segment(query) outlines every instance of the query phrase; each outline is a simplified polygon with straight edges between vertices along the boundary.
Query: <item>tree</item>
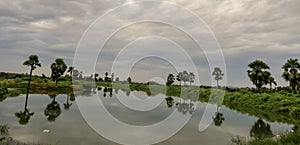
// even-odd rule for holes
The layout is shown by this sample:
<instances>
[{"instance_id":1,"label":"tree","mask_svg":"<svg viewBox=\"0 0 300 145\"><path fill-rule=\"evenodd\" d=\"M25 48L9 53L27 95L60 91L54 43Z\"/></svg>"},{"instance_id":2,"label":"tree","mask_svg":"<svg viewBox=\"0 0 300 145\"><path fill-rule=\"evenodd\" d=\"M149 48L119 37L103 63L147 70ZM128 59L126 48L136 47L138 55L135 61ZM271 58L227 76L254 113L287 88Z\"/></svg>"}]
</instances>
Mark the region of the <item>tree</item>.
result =
<instances>
[{"instance_id":1,"label":"tree","mask_svg":"<svg viewBox=\"0 0 300 145\"><path fill-rule=\"evenodd\" d=\"M189 75L187 71L185 69L182 74L183 76L182 77L182 81L184 82L184 86L185 84L189 79Z\"/></svg>"},{"instance_id":2,"label":"tree","mask_svg":"<svg viewBox=\"0 0 300 145\"><path fill-rule=\"evenodd\" d=\"M105 79L104 77L106 83L107 81L108 83L108 72L105 73Z\"/></svg>"},{"instance_id":3,"label":"tree","mask_svg":"<svg viewBox=\"0 0 300 145\"><path fill-rule=\"evenodd\" d=\"M33 70L37 69L35 68L37 67L41 67L41 64L40 63L37 55L30 55L28 60L27 60L22 64L27 66L30 67L30 71L28 83L27 88L26 98L25 105L25 109L24 109L25 111L27 107L28 97L30 86L31 79Z\"/></svg>"},{"instance_id":4,"label":"tree","mask_svg":"<svg viewBox=\"0 0 300 145\"><path fill-rule=\"evenodd\" d=\"M195 76L193 72L190 72L188 76L188 81L190 82L190 86L193 82L194 83Z\"/></svg>"},{"instance_id":5,"label":"tree","mask_svg":"<svg viewBox=\"0 0 300 145\"><path fill-rule=\"evenodd\" d=\"M69 67L67 72L71 73L70 74L70 77L74 76L73 75L74 68L75 67L71 66Z\"/></svg>"},{"instance_id":6,"label":"tree","mask_svg":"<svg viewBox=\"0 0 300 145\"><path fill-rule=\"evenodd\" d=\"M213 72L212 75L216 77L214 78L217 82L217 87L219 87L219 81L223 79L224 74L220 68L219 67L215 67Z\"/></svg>"},{"instance_id":7,"label":"tree","mask_svg":"<svg viewBox=\"0 0 300 145\"><path fill-rule=\"evenodd\" d=\"M127 80L130 84L132 80L131 81L131 77L128 77Z\"/></svg>"},{"instance_id":8,"label":"tree","mask_svg":"<svg viewBox=\"0 0 300 145\"><path fill-rule=\"evenodd\" d=\"M114 80L113 77L114 79L114 73L112 73L111 76L111 82L115 81Z\"/></svg>"},{"instance_id":9,"label":"tree","mask_svg":"<svg viewBox=\"0 0 300 145\"><path fill-rule=\"evenodd\" d=\"M94 75L95 79L94 77L95 81L98 81L98 78L99 74L95 73Z\"/></svg>"},{"instance_id":10,"label":"tree","mask_svg":"<svg viewBox=\"0 0 300 145\"><path fill-rule=\"evenodd\" d=\"M299 73L300 69L300 62L299 64L298 59L290 59L283 65L282 69L284 69L284 71L282 75L283 78L288 82L294 93L298 92L297 91L296 87L299 85L299 81L300 77Z\"/></svg>"},{"instance_id":11,"label":"tree","mask_svg":"<svg viewBox=\"0 0 300 145\"><path fill-rule=\"evenodd\" d=\"M267 84L266 78L269 78L270 76L270 74L268 70L270 69L268 65L264 62L260 60L256 60L252 62L247 66L251 69L247 71L247 72L250 79L256 87L258 89L259 89L265 84Z\"/></svg>"},{"instance_id":12,"label":"tree","mask_svg":"<svg viewBox=\"0 0 300 145\"><path fill-rule=\"evenodd\" d=\"M119 77L118 77L114 80L117 82L119 82Z\"/></svg>"},{"instance_id":13,"label":"tree","mask_svg":"<svg viewBox=\"0 0 300 145\"><path fill-rule=\"evenodd\" d=\"M223 122L225 119L222 113L218 112L215 113L215 117L213 117L213 119L215 126L221 126Z\"/></svg>"},{"instance_id":14,"label":"tree","mask_svg":"<svg viewBox=\"0 0 300 145\"><path fill-rule=\"evenodd\" d=\"M67 67L63 60L64 59L58 58L57 58L54 63L51 64L51 68L52 74L51 72L51 77L56 83L56 85L58 80L62 75L63 77L64 72L66 71Z\"/></svg>"},{"instance_id":15,"label":"tree","mask_svg":"<svg viewBox=\"0 0 300 145\"><path fill-rule=\"evenodd\" d=\"M173 84L175 80L175 78L173 74L169 74L167 78L167 80L166 85L169 86Z\"/></svg>"},{"instance_id":16,"label":"tree","mask_svg":"<svg viewBox=\"0 0 300 145\"><path fill-rule=\"evenodd\" d=\"M268 79L268 82L270 86L270 89L272 89L272 85L273 83L276 87L277 86L277 82L275 81L274 77L270 76Z\"/></svg>"},{"instance_id":17,"label":"tree","mask_svg":"<svg viewBox=\"0 0 300 145\"><path fill-rule=\"evenodd\" d=\"M179 81L180 83L180 87L181 85L181 80L182 82L183 77L183 73L181 72L180 71L176 77L177 81Z\"/></svg>"}]
</instances>

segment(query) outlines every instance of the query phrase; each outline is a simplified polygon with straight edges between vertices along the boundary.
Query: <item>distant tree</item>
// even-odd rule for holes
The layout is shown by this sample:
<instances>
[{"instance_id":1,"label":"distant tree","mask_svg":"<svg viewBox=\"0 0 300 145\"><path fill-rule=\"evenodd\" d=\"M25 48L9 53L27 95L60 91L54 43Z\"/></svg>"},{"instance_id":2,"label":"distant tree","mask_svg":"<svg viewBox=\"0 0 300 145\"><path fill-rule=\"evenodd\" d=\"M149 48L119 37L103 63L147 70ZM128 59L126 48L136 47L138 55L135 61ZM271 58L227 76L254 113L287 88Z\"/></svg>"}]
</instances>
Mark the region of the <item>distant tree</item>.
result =
<instances>
[{"instance_id":1,"label":"distant tree","mask_svg":"<svg viewBox=\"0 0 300 145\"><path fill-rule=\"evenodd\" d=\"M99 74L95 73L94 77L95 75L95 81L98 81L98 78Z\"/></svg>"},{"instance_id":2,"label":"distant tree","mask_svg":"<svg viewBox=\"0 0 300 145\"><path fill-rule=\"evenodd\" d=\"M193 72L190 72L188 76L188 80L190 83L191 86L193 82L194 83L195 76Z\"/></svg>"},{"instance_id":3,"label":"distant tree","mask_svg":"<svg viewBox=\"0 0 300 145\"><path fill-rule=\"evenodd\" d=\"M73 75L72 73L73 77L78 78L80 74L80 72L76 69L73 70Z\"/></svg>"},{"instance_id":4,"label":"distant tree","mask_svg":"<svg viewBox=\"0 0 300 145\"><path fill-rule=\"evenodd\" d=\"M114 73L112 73L111 76L111 82L115 81L114 80Z\"/></svg>"},{"instance_id":5,"label":"distant tree","mask_svg":"<svg viewBox=\"0 0 300 145\"><path fill-rule=\"evenodd\" d=\"M118 76L115 80L117 82L119 82L120 81Z\"/></svg>"},{"instance_id":6,"label":"distant tree","mask_svg":"<svg viewBox=\"0 0 300 145\"><path fill-rule=\"evenodd\" d=\"M67 72L71 73L70 74L70 77L74 76L73 75L74 68L75 67L71 66L69 67Z\"/></svg>"},{"instance_id":7,"label":"distant tree","mask_svg":"<svg viewBox=\"0 0 300 145\"><path fill-rule=\"evenodd\" d=\"M273 83L276 87L277 86L277 82L275 81L274 77L270 76L268 79L268 84L270 85L270 89L272 89L272 85Z\"/></svg>"},{"instance_id":8,"label":"distant tree","mask_svg":"<svg viewBox=\"0 0 300 145\"><path fill-rule=\"evenodd\" d=\"M30 84L32 76L32 71L36 69L36 67L41 67L41 64L40 63L37 55L30 55L28 60L27 60L22 64L25 65L29 67L30 67L30 71L29 78L27 86L26 100L25 105L25 111L27 107L28 97L30 86Z\"/></svg>"},{"instance_id":9,"label":"distant tree","mask_svg":"<svg viewBox=\"0 0 300 145\"><path fill-rule=\"evenodd\" d=\"M104 77L105 82L108 82L108 72L105 73L105 79Z\"/></svg>"},{"instance_id":10,"label":"distant tree","mask_svg":"<svg viewBox=\"0 0 300 145\"><path fill-rule=\"evenodd\" d=\"M266 78L269 78L270 76L270 74L268 70L270 69L268 65L264 62L260 60L256 60L252 62L247 66L250 68L247 72L250 79L256 87L258 89L259 89L265 84L267 84Z\"/></svg>"},{"instance_id":11,"label":"distant tree","mask_svg":"<svg viewBox=\"0 0 300 145\"><path fill-rule=\"evenodd\" d=\"M168 97L166 98L165 98L168 108L172 108L174 104L174 99L172 97Z\"/></svg>"},{"instance_id":12,"label":"distant tree","mask_svg":"<svg viewBox=\"0 0 300 145\"><path fill-rule=\"evenodd\" d=\"M167 80L166 85L169 86L173 84L175 80L175 78L173 74L169 74L167 78Z\"/></svg>"},{"instance_id":13,"label":"distant tree","mask_svg":"<svg viewBox=\"0 0 300 145\"><path fill-rule=\"evenodd\" d=\"M128 77L127 80L130 84L132 80L131 77Z\"/></svg>"},{"instance_id":14,"label":"distant tree","mask_svg":"<svg viewBox=\"0 0 300 145\"><path fill-rule=\"evenodd\" d=\"M183 77L183 73L181 72L180 71L176 77L177 81L179 81L180 83L180 87L181 85L181 80L182 82Z\"/></svg>"},{"instance_id":15,"label":"distant tree","mask_svg":"<svg viewBox=\"0 0 300 145\"><path fill-rule=\"evenodd\" d=\"M63 76L63 75L67 68L67 66L64 62L63 59L59 58L57 58L54 63L51 64L51 68L52 74L51 72L51 77L56 84L57 84L58 79L62 76Z\"/></svg>"},{"instance_id":16,"label":"distant tree","mask_svg":"<svg viewBox=\"0 0 300 145\"><path fill-rule=\"evenodd\" d=\"M187 71L185 70L182 72L183 76L182 80L184 83L184 85L187 85L185 83L188 82L189 78L189 75Z\"/></svg>"},{"instance_id":17,"label":"distant tree","mask_svg":"<svg viewBox=\"0 0 300 145\"><path fill-rule=\"evenodd\" d=\"M300 62L299 64L298 59L290 59L283 65L282 69L284 69L284 71L282 75L283 78L288 82L294 93L298 92L297 91L296 87L299 85L300 73L299 75L300 67Z\"/></svg>"},{"instance_id":18,"label":"distant tree","mask_svg":"<svg viewBox=\"0 0 300 145\"><path fill-rule=\"evenodd\" d=\"M219 81L223 79L224 74L220 68L219 67L215 67L213 72L212 75L216 77L214 78L217 82L217 87L219 87Z\"/></svg>"}]
</instances>

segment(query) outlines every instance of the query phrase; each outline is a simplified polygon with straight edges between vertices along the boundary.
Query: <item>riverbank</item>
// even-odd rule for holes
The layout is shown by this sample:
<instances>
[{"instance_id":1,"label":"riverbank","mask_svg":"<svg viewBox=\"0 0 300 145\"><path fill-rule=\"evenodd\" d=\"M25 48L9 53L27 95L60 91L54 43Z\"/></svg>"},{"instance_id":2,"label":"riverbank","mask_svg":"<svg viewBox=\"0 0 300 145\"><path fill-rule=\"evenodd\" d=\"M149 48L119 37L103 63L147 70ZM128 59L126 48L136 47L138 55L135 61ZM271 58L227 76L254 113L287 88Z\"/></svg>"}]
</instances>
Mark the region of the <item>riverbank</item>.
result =
<instances>
[{"instance_id":1,"label":"riverbank","mask_svg":"<svg viewBox=\"0 0 300 145\"><path fill-rule=\"evenodd\" d=\"M229 91L225 89L225 94L223 103L218 105L223 105L229 108L240 112L259 117L271 122L275 121L289 124L300 125L300 94L294 94L283 91L271 91L267 93L257 93L244 89L240 89L233 91ZM112 84L108 82L96 82L96 86L108 87L112 87L116 89L120 89L123 91L141 91L145 92L149 95L164 94L167 96L172 96L181 97L184 99L191 99L195 101L197 100L203 102L209 102L211 94L211 88L218 92L218 89L206 87L199 87L195 86L189 87L182 87L177 85L169 86L160 85L155 83L131 83L129 87L127 82L116 82ZM80 80L74 81L74 85L71 81L59 81L57 84L49 79L42 79L34 80L31 83L30 93L47 94L72 94L74 89L81 90L82 94L88 94L93 86L95 85L87 81ZM8 93L4 95L4 97L15 96L26 93L27 81L13 80L5 79L7 80L0 80L0 87L7 88ZM196 94L196 97L189 97ZM219 95L213 94L217 97Z\"/></svg>"}]
</instances>

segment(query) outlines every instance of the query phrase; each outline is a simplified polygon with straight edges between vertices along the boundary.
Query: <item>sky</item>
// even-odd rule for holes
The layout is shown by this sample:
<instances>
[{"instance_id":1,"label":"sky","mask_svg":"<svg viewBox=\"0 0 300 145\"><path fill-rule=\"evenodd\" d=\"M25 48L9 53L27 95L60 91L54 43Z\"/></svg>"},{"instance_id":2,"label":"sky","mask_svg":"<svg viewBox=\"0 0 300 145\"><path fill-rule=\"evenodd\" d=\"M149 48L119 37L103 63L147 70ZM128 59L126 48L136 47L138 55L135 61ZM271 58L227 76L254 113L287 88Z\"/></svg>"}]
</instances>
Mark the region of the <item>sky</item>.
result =
<instances>
[{"instance_id":1,"label":"sky","mask_svg":"<svg viewBox=\"0 0 300 145\"><path fill-rule=\"evenodd\" d=\"M117 13L113 13L104 26L93 31L107 31L115 24L122 25L130 19L150 16L155 17L172 16L171 20L175 21L206 40L205 31L200 27L194 27L195 19L178 9L178 13L174 14L168 13L175 10L164 7L152 7L150 4L145 12L135 13L134 9L139 11L143 6L136 3L144 1L124 0L54 0L49 1L43 0L0 0L0 72L27 72L28 68L21 65L31 53L38 55L43 67L34 70L34 74L50 74L50 66L56 58L63 58L68 66L73 64L73 59L80 40L91 24L109 12L129 1L128 13L121 16ZM280 85L288 85L281 76L282 72L281 66L290 58L300 58L300 0L284 0L278 1L268 0L165 0L190 11L200 18L209 28L220 45L226 66L226 86L253 86L246 73L248 64L255 59L260 59L266 62L270 67L270 71ZM106 71L111 72L113 65L119 66L118 69L128 71L133 80L144 82L160 77L164 80L169 72L174 74L185 69L197 73L196 78L204 85L211 85L211 70L205 53L189 35L176 27L157 22L141 22L126 26L112 35L106 42L98 56L95 69L102 77ZM142 56L154 52L164 56L170 56L170 59L175 58L174 62L170 62L166 59L161 57L144 57L128 69L126 62L135 56ZM194 66L190 66L183 53L179 56L175 51L177 46L184 50L193 62ZM127 79L125 75L116 72L115 76L120 76L121 80ZM104 38L94 35L93 40L97 41ZM120 52L128 52L124 57ZM86 72L82 72L88 75L92 72ZM154 10L147 14L147 10ZM116 60L120 54L120 61ZM83 61L90 59L86 57ZM87 66L91 65L86 62Z\"/></svg>"}]
</instances>

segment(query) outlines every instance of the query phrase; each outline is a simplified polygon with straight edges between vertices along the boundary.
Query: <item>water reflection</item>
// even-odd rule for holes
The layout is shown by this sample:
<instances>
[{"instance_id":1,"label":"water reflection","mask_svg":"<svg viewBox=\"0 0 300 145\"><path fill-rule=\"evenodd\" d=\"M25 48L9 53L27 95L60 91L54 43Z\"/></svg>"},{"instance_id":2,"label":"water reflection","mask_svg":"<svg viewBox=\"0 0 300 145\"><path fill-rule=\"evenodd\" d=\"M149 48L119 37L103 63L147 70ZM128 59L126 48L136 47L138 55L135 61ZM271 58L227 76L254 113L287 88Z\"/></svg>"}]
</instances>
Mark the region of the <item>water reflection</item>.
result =
<instances>
[{"instance_id":1,"label":"water reflection","mask_svg":"<svg viewBox=\"0 0 300 145\"><path fill-rule=\"evenodd\" d=\"M187 100L187 103L186 100L180 98L179 97L179 102L176 103L176 105L177 111L183 113L181 114L185 114L187 113L192 114L195 110L194 104L193 104L191 100ZM181 101L183 100L183 102Z\"/></svg>"},{"instance_id":2,"label":"water reflection","mask_svg":"<svg viewBox=\"0 0 300 145\"><path fill-rule=\"evenodd\" d=\"M165 98L167 106L169 107L167 108L172 108L174 104L174 99L172 97L168 97L166 98Z\"/></svg>"},{"instance_id":3,"label":"water reflection","mask_svg":"<svg viewBox=\"0 0 300 145\"><path fill-rule=\"evenodd\" d=\"M64 105L64 109L66 110L70 110L69 109L72 105L72 103L69 103L70 97L69 95L65 96L68 97L66 99L66 103L62 104Z\"/></svg>"},{"instance_id":4,"label":"water reflection","mask_svg":"<svg viewBox=\"0 0 300 145\"><path fill-rule=\"evenodd\" d=\"M261 118L259 118L252 127L250 131L250 136L256 138L254 139L259 139L270 138L274 136L272 132L269 124L264 122Z\"/></svg>"},{"instance_id":5,"label":"water reflection","mask_svg":"<svg viewBox=\"0 0 300 145\"><path fill-rule=\"evenodd\" d=\"M22 111L16 112L15 115L19 120L19 124L24 125L28 124L28 123L30 119L34 114L34 112L29 112L31 111L27 108L28 102L28 93L27 91L26 98L24 108L24 110Z\"/></svg>"},{"instance_id":6,"label":"water reflection","mask_svg":"<svg viewBox=\"0 0 300 145\"><path fill-rule=\"evenodd\" d=\"M15 115L19 120L19 124L24 125L26 125L29 121L32 115L33 117L34 113L35 112L30 112L30 109L29 111L26 107L24 111L16 112Z\"/></svg>"},{"instance_id":7,"label":"water reflection","mask_svg":"<svg viewBox=\"0 0 300 145\"><path fill-rule=\"evenodd\" d=\"M55 101L57 95L55 94L49 94L49 96L52 100L50 104L49 103L44 111L44 115L48 118L46 119L51 122L55 121L57 117L61 114L61 110L60 106L57 102L56 99Z\"/></svg>"},{"instance_id":8,"label":"water reflection","mask_svg":"<svg viewBox=\"0 0 300 145\"><path fill-rule=\"evenodd\" d=\"M217 112L215 113L215 117L213 117L214 125L217 126L221 126L223 122L225 119L222 112L221 114L220 111L219 112L220 108L220 107L218 104L217 108Z\"/></svg>"}]
</instances>

